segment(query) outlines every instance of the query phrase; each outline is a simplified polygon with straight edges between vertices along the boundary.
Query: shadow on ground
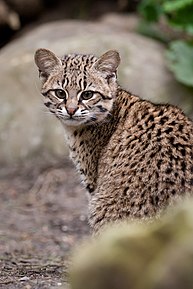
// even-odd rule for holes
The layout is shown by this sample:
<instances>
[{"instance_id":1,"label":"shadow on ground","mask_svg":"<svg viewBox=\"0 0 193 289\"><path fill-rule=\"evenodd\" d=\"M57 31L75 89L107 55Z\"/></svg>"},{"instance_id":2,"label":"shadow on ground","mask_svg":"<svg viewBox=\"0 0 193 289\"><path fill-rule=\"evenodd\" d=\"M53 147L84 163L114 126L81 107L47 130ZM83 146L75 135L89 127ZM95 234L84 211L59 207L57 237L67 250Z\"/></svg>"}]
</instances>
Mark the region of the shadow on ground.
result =
<instances>
[{"instance_id":1,"label":"shadow on ground","mask_svg":"<svg viewBox=\"0 0 193 289\"><path fill-rule=\"evenodd\" d=\"M67 288L67 271L69 254L72 248L80 242L89 232L86 216L87 204L86 195L80 184L79 178L70 162L67 160L50 164L41 163L37 161L26 162L25 165L17 165L10 167L0 169L0 288L7 289L19 288L32 289L57 288Z\"/></svg>"}]
</instances>

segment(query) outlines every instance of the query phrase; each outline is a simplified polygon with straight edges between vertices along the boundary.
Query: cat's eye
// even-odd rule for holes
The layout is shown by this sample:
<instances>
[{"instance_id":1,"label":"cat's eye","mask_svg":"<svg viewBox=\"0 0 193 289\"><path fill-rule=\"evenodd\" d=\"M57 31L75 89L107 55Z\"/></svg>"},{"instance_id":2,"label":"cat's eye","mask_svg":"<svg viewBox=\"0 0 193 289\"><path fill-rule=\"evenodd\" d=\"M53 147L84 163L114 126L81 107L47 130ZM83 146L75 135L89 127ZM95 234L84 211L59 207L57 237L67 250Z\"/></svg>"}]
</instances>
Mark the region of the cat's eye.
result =
<instances>
[{"instance_id":1,"label":"cat's eye","mask_svg":"<svg viewBox=\"0 0 193 289\"><path fill-rule=\"evenodd\" d=\"M57 89L56 91L55 89L55 94L58 98L63 99L67 98L66 97L66 92L65 91L61 89Z\"/></svg>"},{"instance_id":2,"label":"cat's eye","mask_svg":"<svg viewBox=\"0 0 193 289\"><path fill-rule=\"evenodd\" d=\"M94 94L94 92L92 91L85 91L81 93L81 99L84 100L88 100L92 98Z\"/></svg>"}]
</instances>

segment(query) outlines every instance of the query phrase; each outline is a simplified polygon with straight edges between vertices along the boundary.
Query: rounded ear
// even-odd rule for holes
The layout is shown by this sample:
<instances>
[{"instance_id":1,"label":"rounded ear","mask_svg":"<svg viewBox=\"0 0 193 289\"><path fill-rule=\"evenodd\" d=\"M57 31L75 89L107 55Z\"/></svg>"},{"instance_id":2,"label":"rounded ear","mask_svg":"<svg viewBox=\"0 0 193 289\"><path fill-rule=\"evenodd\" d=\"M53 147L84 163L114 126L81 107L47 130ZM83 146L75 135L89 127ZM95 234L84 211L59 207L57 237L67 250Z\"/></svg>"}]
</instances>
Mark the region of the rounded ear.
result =
<instances>
[{"instance_id":1,"label":"rounded ear","mask_svg":"<svg viewBox=\"0 0 193 289\"><path fill-rule=\"evenodd\" d=\"M95 69L99 71L108 75L111 74L115 73L120 63L120 57L118 52L114 50L109 50L100 57L99 58L95 64Z\"/></svg>"},{"instance_id":2,"label":"rounded ear","mask_svg":"<svg viewBox=\"0 0 193 289\"><path fill-rule=\"evenodd\" d=\"M62 63L60 59L52 52L51 51L46 49L41 48L37 50L34 57L35 62L40 71L41 72L45 75L49 76L52 71L56 68L62 65Z\"/></svg>"}]
</instances>

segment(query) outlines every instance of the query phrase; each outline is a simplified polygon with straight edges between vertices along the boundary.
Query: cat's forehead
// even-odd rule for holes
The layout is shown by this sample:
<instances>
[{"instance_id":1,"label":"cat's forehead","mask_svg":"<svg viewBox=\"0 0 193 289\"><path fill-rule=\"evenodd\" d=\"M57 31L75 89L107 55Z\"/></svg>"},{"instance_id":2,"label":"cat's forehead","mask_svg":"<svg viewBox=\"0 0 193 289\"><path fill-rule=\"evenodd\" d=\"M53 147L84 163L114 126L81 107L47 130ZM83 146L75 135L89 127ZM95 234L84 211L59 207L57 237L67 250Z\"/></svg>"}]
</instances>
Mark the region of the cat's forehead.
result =
<instances>
[{"instance_id":1,"label":"cat's forehead","mask_svg":"<svg viewBox=\"0 0 193 289\"><path fill-rule=\"evenodd\" d=\"M63 66L64 66L64 70L71 71L79 71L83 69L86 70L92 67L95 62L96 64L97 59L98 58L93 55L75 54L67 54L69 55L65 55L61 58Z\"/></svg>"},{"instance_id":2,"label":"cat's forehead","mask_svg":"<svg viewBox=\"0 0 193 289\"><path fill-rule=\"evenodd\" d=\"M93 70L93 66L96 62L99 59L93 55L92 55L70 54L69 55L65 55L61 58L63 67L63 87L68 90L75 89L77 90L84 89L89 85L92 84L94 85L96 76L96 72L97 71Z\"/></svg>"}]
</instances>

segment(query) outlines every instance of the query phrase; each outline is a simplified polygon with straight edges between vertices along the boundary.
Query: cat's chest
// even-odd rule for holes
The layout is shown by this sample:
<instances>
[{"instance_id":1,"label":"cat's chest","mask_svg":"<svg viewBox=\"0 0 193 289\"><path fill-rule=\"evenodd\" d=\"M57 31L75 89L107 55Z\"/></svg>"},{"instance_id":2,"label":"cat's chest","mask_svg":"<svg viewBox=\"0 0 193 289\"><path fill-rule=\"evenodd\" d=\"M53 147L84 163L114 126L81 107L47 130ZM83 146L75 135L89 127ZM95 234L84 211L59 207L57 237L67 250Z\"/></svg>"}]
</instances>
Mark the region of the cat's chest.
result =
<instances>
[{"instance_id":1,"label":"cat's chest","mask_svg":"<svg viewBox=\"0 0 193 289\"><path fill-rule=\"evenodd\" d=\"M79 173L82 181L85 186L86 187L92 184L93 186L96 181L97 171L98 154L97 156L96 146L97 147L95 142L91 137L87 135L86 137L82 136L81 131L77 132L78 131L69 132L69 130L66 134L66 140L69 147L69 154Z\"/></svg>"}]
</instances>

